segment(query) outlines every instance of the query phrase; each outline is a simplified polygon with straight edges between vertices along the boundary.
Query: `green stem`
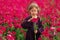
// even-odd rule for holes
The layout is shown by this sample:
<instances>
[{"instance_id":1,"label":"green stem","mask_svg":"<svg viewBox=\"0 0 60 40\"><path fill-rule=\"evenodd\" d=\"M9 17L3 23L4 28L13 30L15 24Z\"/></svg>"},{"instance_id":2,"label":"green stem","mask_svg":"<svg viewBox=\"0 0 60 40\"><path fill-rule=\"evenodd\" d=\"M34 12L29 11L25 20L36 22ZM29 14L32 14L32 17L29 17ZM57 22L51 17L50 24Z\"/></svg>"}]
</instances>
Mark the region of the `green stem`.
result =
<instances>
[{"instance_id":1,"label":"green stem","mask_svg":"<svg viewBox=\"0 0 60 40\"><path fill-rule=\"evenodd\" d=\"M35 40L36 40L36 33L35 35Z\"/></svg>"}]
</instances>

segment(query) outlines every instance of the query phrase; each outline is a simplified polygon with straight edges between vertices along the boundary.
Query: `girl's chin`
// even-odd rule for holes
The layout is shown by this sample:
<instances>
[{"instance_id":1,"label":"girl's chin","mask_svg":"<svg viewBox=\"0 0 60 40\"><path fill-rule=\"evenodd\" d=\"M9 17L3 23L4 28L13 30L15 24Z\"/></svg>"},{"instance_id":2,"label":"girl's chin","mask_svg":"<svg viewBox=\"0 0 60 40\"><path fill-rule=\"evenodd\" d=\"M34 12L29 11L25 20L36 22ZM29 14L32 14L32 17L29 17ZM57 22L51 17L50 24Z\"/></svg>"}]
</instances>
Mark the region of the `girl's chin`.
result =
<instances>
[{"instance_id":1,"label":"girl's chin","mask_svg":"<svg viewBox=\"0 0 60 40\"><path fill-rule=\"evenodd\" d=\"M36 16L38 14L33 14L31 15Z\"/></svg>"}]
</instances>

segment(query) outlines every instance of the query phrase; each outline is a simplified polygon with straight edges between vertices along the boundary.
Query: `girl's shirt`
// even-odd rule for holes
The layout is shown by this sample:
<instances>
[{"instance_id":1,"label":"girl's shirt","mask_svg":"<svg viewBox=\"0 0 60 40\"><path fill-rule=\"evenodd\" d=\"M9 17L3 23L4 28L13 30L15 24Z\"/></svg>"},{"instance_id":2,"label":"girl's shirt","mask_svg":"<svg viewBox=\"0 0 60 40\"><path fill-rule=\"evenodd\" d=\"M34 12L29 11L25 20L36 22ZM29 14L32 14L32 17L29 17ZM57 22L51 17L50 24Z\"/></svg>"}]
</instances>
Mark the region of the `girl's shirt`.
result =
<instances>
[{"instance_id":1,"label":"girl's shirt","mask_svg":"<svg viewBox=\"0 0 60 40\"><path fill-rule=\"evenodd\" d=\"M36 21L34 20L34 22L33 22L33 21L30 21L28 22L29 19L33 17L29 16L22 22L21 26L24 28L28 29L28 31L34 31L34 24L33 26L34 23ZM36 25L37 23L38 31L39 32L41 32L39 33L43 32L44 28L43 30L42 20L41 22L39 16L36 20L37 20Z\"/></svg>"}]
</instances>

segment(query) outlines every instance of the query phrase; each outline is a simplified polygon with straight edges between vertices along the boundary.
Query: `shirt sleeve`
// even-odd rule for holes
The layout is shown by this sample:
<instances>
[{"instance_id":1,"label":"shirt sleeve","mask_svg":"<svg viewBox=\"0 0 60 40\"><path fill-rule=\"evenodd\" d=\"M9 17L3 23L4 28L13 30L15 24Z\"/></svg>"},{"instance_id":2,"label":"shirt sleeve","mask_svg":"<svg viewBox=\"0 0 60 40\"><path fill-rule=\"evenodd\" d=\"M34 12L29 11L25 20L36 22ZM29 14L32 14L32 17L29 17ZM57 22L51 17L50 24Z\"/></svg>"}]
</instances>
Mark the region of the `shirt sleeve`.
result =
<instances>
[{"instance_id":1,"label":"shirt sleeve","mask_svg":"<svg viewBox=\"0 0 60 40\"><path fill-rule=\"evenodd\" d=\"M22 27L25 28L29 28L29 26L31 22L28 22L28 19L30 18L27 18L24 20L23 21L21 24Z\"/></svg>"},{"instance_id":2,"label":"shirt sleeve","mask_svg":"<svg viewBox=\"0 0 60 40\"><path fill-rule=\"evenodd\" d=\"M42 21L38 20L38 28L39 26L38 30L41 34L44 30L42 23Z\"/></svg>"}]
</instances>

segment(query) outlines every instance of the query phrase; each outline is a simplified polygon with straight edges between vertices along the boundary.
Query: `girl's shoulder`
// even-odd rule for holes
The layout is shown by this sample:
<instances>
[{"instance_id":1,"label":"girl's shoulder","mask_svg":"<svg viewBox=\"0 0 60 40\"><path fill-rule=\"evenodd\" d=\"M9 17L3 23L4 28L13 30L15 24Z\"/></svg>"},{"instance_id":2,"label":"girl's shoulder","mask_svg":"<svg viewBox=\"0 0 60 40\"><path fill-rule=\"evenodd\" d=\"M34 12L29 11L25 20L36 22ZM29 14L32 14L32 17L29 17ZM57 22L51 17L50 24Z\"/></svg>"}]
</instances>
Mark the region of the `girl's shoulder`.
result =
<instances>
[{"instance_id":1,"label":"girl's shoulder","mask_svg":"<svg viewBox=\"0 0 60 40\"><path fill-rule=\"evenodd\" d=\"M41 17L38 16L38 20L41 22L42 22Z\"/></svg>"},{"instance_id":2,"label":"girl's shoulder","mask_svg":"<svg viewBox=\"0 0 60 40\"><path fill-rule=\"evenodd\" d=\"M33 17L29 16L24 19L27 20Z\"/></svg>"}]
</instances>

